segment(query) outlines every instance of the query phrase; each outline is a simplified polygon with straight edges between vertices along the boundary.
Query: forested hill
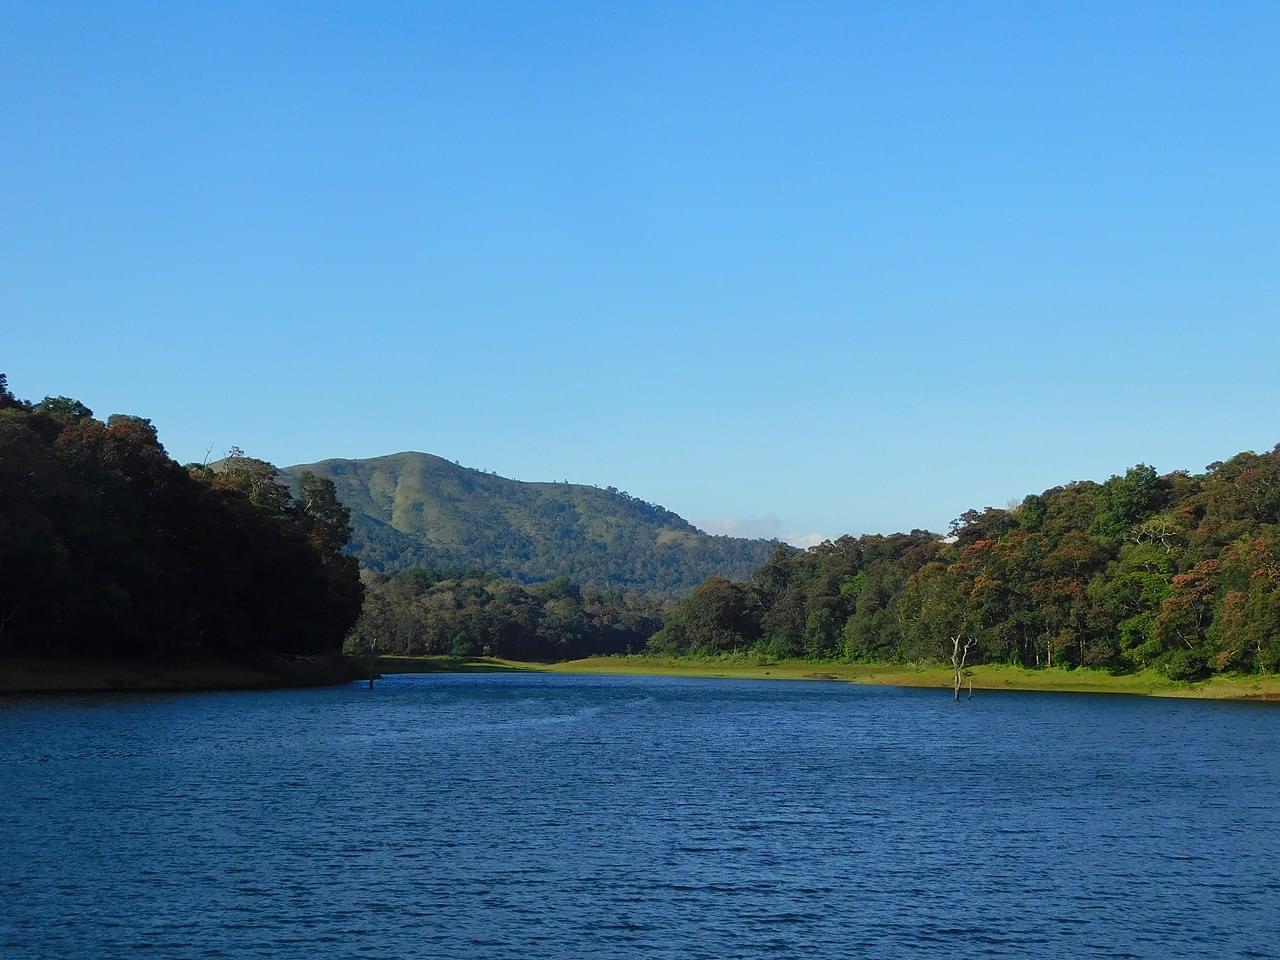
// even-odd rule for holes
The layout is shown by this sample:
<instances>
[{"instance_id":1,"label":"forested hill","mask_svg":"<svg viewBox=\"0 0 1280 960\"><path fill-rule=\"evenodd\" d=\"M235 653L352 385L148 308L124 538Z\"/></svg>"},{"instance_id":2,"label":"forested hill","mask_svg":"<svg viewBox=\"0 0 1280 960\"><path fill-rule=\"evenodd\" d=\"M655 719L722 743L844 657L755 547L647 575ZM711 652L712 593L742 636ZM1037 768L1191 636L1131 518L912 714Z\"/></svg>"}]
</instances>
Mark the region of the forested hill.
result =
<instances>
[{"instance_id":1,"label":"forested hill","mask_svg":"<svg viewBox=\"0 0 1280 960\"><path fill-rule=\"evenodd\" d=\"M1076 482L1027 496L1016 508L969 510L955 521L949 539L922 531L886 536L843 537L801 553L777 554L746 583L713 578L681 603L649 645L656 651L710 653L751 648L768 657L841 658L858 661L935 661L948 659L958 637L974 643L973 659L1029 666L1091 666L1122 670L1152 667L1177 680L1194 680L1216 672L1273 673L1280 671L1280 448L1265 454L1244 452L1195 474L1180 470L1162 476L1142 463L1101 483Z\"/></svg>"},{"instance_id":2,"label":"forested hill","mask_svg":"<svg viewBox=\"0 0 1280 960\"><path fill-rule=\"evenodd\" d=\"M616 490L566 483L522 482L464 467L430 454L407 452L365 460L330 460L287 468L281 472L294 484L305 470L334 481L340 500L351 510L354 532L349 549L367 569L389 573L416 567L485 571L526 583L543 582L564 576L582 585L681 595L711 576L746 578L773 553L775 542L708 535L668 510Z\"/></svg>"}]
</instances>

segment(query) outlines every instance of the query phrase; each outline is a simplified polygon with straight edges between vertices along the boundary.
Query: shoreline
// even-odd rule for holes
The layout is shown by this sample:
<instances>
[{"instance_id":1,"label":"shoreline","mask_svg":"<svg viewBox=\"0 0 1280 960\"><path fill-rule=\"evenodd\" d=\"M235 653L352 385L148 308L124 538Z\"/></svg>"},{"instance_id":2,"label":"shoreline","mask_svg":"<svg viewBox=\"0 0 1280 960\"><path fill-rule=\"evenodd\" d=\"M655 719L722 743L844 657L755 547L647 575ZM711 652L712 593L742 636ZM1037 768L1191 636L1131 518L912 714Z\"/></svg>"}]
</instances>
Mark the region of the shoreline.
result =
<instances>
[{"instance_id":1,"label":"shoreline","mask_svg":"<svg viewBox=\"0 0 1280 960\"><path fill-rule=\"evenodd\" d=\"M431 656L385 656L377 658L377 668L380 674L423 672L535 672L627 676L685 676L690 678L840 681L858 684L939 689L952 688L952 669L945 665L792 661L760 662L744 658L704 659L618 655L550 663L505 660L500 658ZM1194 682L1173 681L1151 670L1119 675L1095 669L1032 669L985 663L966 671L975 691L1003 691L1112 694L1184 699L1280 702L1280 675L1225 675Z\"/></svg>"},{"instance_id":2,"label":"shoreline","mask_svg":"<svg viewBox=\"0 0 1280 960\"><path fill-rule=\"evenodd\" d=\"M190 657L117 658L99 657L0 657L0 696L91 693L163 693L285 689L343 684L367 677L367 660L363 667L346 657L335 655L310 658L260 658L241 660L212 656Z\"/></svg>"},{"instance_id":3,"label":"shoreline","mask_svg":"<svg viewBox=\"0 0 1280 960\"><path fill-rule=\"evenodd\" d=\"M246 661L215 657L180 658L0 657L0 696L91 693L165 693L289 689L338 685L367 680L370 671L368 657L335 655L311 658L259 658ZM758 680L829 681L914 688L951 689L953 671L946 665L796 661L765 661L744 657L708 659L638 655L599 656L560 662L515 661L492 657L431 656L377 656L375 668L379 676L407 673L496 673L517 672ZM1196 682L1173 681L1151 670L1119 675L1092 669L1032 669L985 663L967 671L975 691L1003 691L1108 694L1184 699L1280 702L1280 675L1219 676Z\"/></svg>"}]
</instances>

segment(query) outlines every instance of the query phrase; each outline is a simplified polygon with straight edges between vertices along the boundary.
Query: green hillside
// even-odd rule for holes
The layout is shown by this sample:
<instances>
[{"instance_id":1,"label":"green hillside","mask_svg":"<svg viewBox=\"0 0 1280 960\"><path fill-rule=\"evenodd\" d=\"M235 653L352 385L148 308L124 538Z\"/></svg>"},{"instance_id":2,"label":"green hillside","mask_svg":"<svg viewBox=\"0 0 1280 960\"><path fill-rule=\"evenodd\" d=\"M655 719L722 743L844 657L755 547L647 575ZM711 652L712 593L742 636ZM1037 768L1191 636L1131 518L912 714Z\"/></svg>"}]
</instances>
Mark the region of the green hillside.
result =
<instances>
[{"instance_id":1,"label":"green hillside","mask_svg":"<svg viewBox=\"0 0 1280 960\"><path fill-rule=\"evenodd\" d=\"M430 454L408 452L364 460L330 460L285 468L282 473L293 484L306 469L334 482L339 498L351 511L354 530L350 548L363 566L385 573L418 566L482 570L524 582L542 582L564 575L583 585L682 594L712 575L746 578L772 554L775 542L707 535L670 511L615 490L575 484L521 482L466 468Z\"/></svg>"}]
</instances>

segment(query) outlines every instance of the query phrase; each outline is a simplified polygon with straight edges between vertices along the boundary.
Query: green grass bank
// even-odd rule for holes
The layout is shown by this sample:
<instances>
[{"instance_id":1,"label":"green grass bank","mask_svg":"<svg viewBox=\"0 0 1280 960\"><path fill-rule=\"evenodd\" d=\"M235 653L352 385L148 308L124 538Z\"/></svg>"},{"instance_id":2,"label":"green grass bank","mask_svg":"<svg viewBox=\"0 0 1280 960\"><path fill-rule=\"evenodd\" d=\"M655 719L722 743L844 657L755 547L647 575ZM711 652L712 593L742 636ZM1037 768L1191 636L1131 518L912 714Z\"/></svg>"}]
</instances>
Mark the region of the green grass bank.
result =
<instances>
[{"instance_id":1,"label":"green grass bank","mask_svg":"<svg viewBox=\"0 0 1280 960\"><path fill-rule=\"evenodd\" d=\"M590 658L556 663L531 663L494 658L418 657L379 657L376 662L379 673L438 672L493 672L526 671L610 675L637 675L751 679L805 680L835 680L855 683L934 688L951 688L953 671L946 665L862 664L802 661L764 662L749 658L696 659L635 655ZM965 673L971 677L974 690L1003 690L1126 694L1133 695L1203 699L1280 700L1280 676L1220 676L1197 682L1173 681L1151 670L1119 675L1093 669L1028 669L1006 665L988 664L975 666Z\"/></svg>"},{"instance_id":2,"label":"green grass bank","mask_svg":"<svg viewBox=\"0 0 1280 960\"><path fill-rule=\"evenodd\" d=\"M274 658L243 662L217 658L21 658L0 658L0 694L132 691L142 692L268 689L337 684L366 679L370 663L364 657L329 657L291 660ZM419 657L383 656L376 659L375 668L378 674L429 672L536 672L607 675L668 676L739 679L824 680L909 687L950 688L953 674L946 665L874 664L802 661L761 661L747 656L704 659L634 655L598 657L554 663L523 662L497 658L433 656ZM1030 669L985 663L968 670L975 691L988 690L1101 693L1201 699L1268 700L1280 702L1280 676L1220 676L1198 682L1175 682L1151 670L1119 675L1092 669Z\"/></svg>"}]
</instances>

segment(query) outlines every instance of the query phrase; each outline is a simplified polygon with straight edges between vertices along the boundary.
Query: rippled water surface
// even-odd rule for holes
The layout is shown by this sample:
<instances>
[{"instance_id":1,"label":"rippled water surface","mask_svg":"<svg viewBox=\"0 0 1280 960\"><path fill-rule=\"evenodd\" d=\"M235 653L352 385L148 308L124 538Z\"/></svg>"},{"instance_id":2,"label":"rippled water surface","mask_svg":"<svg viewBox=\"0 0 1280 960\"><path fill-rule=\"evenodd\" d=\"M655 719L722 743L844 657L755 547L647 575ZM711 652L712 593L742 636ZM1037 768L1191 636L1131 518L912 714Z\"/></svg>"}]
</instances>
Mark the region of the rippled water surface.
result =
<instances>
[{"instance_id":1,"label":"rippled water surface","mask_svg":"<svg viewBox=\"0 0 1280 960\"><path fill-rule=\"evenodd\" d=\"M291 692L0 700L0 955L8 960L81 957L468 958L707 957L1189 957L1280 956L1280 711L1272 706L1058 695L986 694L956 706L945 692L813 683L489 674L392 677L371 692L359 686Z\"/></svg>"}]
</instances>

